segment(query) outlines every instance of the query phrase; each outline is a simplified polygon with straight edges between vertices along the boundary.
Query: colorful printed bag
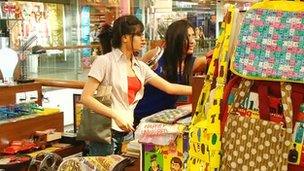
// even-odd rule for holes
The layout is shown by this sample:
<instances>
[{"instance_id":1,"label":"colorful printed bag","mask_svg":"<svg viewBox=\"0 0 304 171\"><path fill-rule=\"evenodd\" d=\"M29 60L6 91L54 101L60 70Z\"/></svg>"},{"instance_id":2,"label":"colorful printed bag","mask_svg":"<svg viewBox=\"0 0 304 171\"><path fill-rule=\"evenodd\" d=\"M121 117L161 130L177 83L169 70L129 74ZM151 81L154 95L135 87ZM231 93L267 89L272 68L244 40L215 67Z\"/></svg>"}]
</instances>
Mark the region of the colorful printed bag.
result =
<instances>
[{"instance_id":1,"label":"colorful printed bag","mask_svg":"<svg viewBox=\"0 0 304 171\"><path fill-rule=\"evenodd\" d=\"M239 41L235 53L231 67L232 72L236 74L249 79L293 82L304 83L304 2L297 1L266 1L254 5L247 12L239 34Z\"/></svg>"},{"instance_id":2,"label":"colorful printed bag","mask_svg":"<svg viewBox=\"0 0 304 171\"><path fill-rule=\"evenodd\" d=\"M288 154L292 141L292 111L291 92L292 86L286 83L282 83L281 88L282 102L286 128L283 127L283 125L268 121L241 116L236 113L236 110L248 94L253 83L253 81L246 80L244 79L237 90L234 102L229 114L222 140L222 148L224 156L223 155L222 161L221 170L225 171L232 170L283 170L281 171L287 170L288 159Z\"/></svg>"},{"instance_id":3,"label":"colorful printed bag","mask_svg":"<svg viewBox=\"0 0 304 171\"><path fill-rule=\"evenodd\" d=\"M244 104L250 103L250 109L253 101L258 104L258 108L256 108L256 104L254 105L253 110L247 109L243 109L242 102L236 112L241 115L245 113L247 117L251 117L260 118L264 120L269 120L277 123L284 122L281 100L280 86L280 82L260 81L254 81L254 84L251 88L250 93L258 95L257 102L256 97L248 99ZM291 148L289 152L288 159L289 163L288 168L289 171L294 171L303 170L304 164L304 118L303 120L304 113L300 112L304 110L304 88L302 84L291 83L292 87L291 97L294 114L293 119L294 127L293 140ZM234 76L228 83L225 87L224 95L222 103L221 120L222 128L221 132L223 132L228 116L230 98L228 98L232 93L234 89L238 87L242 80L242 77ZM256 117L256 115L250 116L253 112L258 114L261 116Z\"/></svg>"},{"instance_id":4,"label":"colorful printed bag","mask_svg":"<svg viewBox=\"0 0 304 171\"><path fill-rule=\"evenodd\" d=\"M214 51L213 57L209 66L207 75L205 78L204 84L198 101L197 107L190 126L189 137L189 157L187 166L189 171L198 170L218 170L220 167L220 152L221 148L220 135L220 122L219 118L220 112L220 102L222 98L224 87L226 80L228 67L228 63L229 59L228 54L229 46L232 38L231 36L232 26L235 16L235 7L231 6L228 11L225 17L224 29L219 38L216 47ZM212 90L212 85L214 82L214 75L216 68L214 64L218 60L219 65L218 69L219 69L218 75L216 79L216 87Z\"/></svg>"},{"instance_id":5,"label":"colorful printed bag","mask_svg":"<svg viewBox=\"0 0 304 171\"><path fill-rule=\"evenodd\" d=\"M304 83L304 2L300 2L300 0L290 1L274 1L264 0L264 2L256 3L246 14L239 36L239 41L230 67L232 72L244 78L259 80L278 81ZM293 89L292 96L293 108L296 116L298 107L302 103L301 98L295 98L295 95L301 95L301 93L296 93ZM294 157L295 151L301 152L301 145L296 144L296 149L292 146L290 155ZM289 170L298 170L300 167L293 165L289 165ZM299 158L295 163L294 158L290 157L292 164L299 164ZM267 103L265 100L261 104ZM269 120L269 118L261 118L264 119ZM302 87L300 91L304 91ZM301 85L297 85L296 86L301 87Z\"/></svg>"},{"instance_id":6,"label":"colorful printed bag","mask_svg":"<svg viewBox=\"0 0 304 171\"><path fill-rule=\"evenodd\" d=\"M278 109L281 105L278 108L274 103L278 104L278 100L280 104L281 102L281 95L280 82L263 81L257 80L259 81L255 81L250 91L250 93L254 94L254 97L249 100L250 105L249 108L253 107L253 111L244 109L243 113L246 113L246 116L251 117L249 116L253 114L256 118L256 113L258 113L258 117L265 120L276 121L280 120L284 117L274 114L277 113L282 114L281 109ZM232 92L238 87L242 80L242 78L238 76L234 76L233 78L229 80L225 87L222 104L221 109L221 123L222 133L225 125L228 114L230 101L232 101L231 96ZM293 123L300 120L297 120L299 111L300 111L300 107L304 102L304 89L303 84L291 83L292 87L291 97L293 104L293 112L294 110ZM272 112L277 109L281 111ZM242 107L237 109L242 111ZM253 106L252 105L253 100Z\"/></svg>"}]
</instances>

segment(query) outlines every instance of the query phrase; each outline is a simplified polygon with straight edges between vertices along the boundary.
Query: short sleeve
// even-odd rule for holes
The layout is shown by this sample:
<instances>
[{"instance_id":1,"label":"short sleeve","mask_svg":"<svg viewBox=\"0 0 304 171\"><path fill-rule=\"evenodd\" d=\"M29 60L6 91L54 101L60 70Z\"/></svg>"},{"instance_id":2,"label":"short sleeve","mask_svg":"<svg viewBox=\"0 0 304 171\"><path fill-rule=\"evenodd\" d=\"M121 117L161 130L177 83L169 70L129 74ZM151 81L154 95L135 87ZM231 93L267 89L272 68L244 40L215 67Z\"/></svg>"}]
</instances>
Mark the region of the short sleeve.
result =
<instances>
[{"instance_id":1,"label":"short sleeve","mask_svg":"<svg viewBox=\"0 0 304 171\"><path fill-rule=\"evenodd\" d=\"M148 81L154 77L158 76L157 75L147 64L141 61L139 61L139 62L142 67L144 71L143 71L145 79L144 83L146 84Z\"/></svg>"},{"instance_id":2,"label":"short sleeve","mask_svg":"<svg viewBox=\"0 0 304 171\"><path fill-rule=\"evenodd\" d=\"M105 76L107 63L105 59L106 59L106 56L98 56L93 63L91 67L90 71L88 75L90 77L92 77L96 79L100 82L102 82Z\"/></svg>"}]
</instances>

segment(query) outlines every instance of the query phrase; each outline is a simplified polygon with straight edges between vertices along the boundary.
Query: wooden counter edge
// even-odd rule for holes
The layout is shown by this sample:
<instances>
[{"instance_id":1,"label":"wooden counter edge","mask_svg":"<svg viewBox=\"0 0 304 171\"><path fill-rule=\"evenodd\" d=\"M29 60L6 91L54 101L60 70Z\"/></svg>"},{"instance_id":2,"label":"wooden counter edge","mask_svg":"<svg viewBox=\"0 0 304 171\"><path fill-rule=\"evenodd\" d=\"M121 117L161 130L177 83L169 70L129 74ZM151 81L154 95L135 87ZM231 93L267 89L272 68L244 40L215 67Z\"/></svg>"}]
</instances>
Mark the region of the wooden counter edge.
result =
<instances>
[{"instance_id":1,"label":"wooden counter edge","mask_svg":"<svg viewBox=\"0 0 304 171\"><path fill-rule=\"evenodd\" d=\"M72 80L61 80L45 79L35 79L35 82L40 83L43 85L41 86L55 87L68 88L83 89L83 88L85 84L85 82L84 81Z\"/></svg>"}]
</instances>

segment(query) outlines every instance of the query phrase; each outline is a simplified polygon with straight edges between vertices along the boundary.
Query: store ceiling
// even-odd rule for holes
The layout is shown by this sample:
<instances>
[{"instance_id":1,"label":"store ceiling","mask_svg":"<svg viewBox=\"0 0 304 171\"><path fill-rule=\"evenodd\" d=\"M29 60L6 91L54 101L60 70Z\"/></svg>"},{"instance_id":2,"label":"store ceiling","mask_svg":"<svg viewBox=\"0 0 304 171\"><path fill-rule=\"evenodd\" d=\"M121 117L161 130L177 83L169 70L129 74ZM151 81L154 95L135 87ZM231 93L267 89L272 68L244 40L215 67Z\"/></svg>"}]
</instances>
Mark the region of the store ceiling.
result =
<instances>
[{"instance_id":1,"label":"store ceiling","mask_svg":"<svg viewBox=\"0 0 304 171\"><path fill-rule=\"evenodd\" d=\"M224 3L228 2L233 3L243 4L244 3L250 3L257 2L260 0L192 0L195 1L199 3L199 6L206 8L207 7L213 9L217 8L216 7L216 4L219 3L223 2Z\"/></svg>"},{"instance_id":2,"label":"store ceiling","mask_svg":"<svg viewBox=\"0 0 304 171\"><path fill-rule=\"evenodd\" d=\"M38 2L49 3L64 4L70 4L70 0L17 0L19 1L23 1Z\"/></svg>"},{"instance_id":3,"label":"store ceiling","mask_svg":"<svg viewBox=\"0 0 304 171\"><path fill-rule=\"evenodd\" d=\"M199 6L205 8L215 9L216 7L216 5L217 1L215 0L198 0Z\"/></svg>"}]
</instances>

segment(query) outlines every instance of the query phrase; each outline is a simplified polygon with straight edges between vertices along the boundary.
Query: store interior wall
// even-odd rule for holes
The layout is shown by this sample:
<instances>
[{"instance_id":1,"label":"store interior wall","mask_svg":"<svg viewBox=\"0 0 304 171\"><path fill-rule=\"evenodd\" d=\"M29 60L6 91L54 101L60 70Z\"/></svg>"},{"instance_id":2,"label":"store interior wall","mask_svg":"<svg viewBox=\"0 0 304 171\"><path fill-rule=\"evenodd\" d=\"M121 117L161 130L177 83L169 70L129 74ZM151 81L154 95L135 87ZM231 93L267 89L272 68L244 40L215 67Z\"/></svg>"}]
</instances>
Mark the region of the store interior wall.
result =
<instances>
[{"instance_id":1,"label":"store interior wall","mask_svg":"<svg viewBox=\"0 0 304 171\"><path fill-rule=\"evenodd\" d=\"M70 47L74 46L81 45L81 29L80 25L81 17L80 15L81 7L78 0L69 0L70 4L61 4L58 6L62 6L62 11L60 11L61 7L56 7L56 4L52 5L56 11L62 15L57 17L62 17L63 37L63 44L56 44L57 48L46 47L49 48L44 54L31 54L30 49L28 52L26 65L27 69L28 78L58 79L63 80L80 80L85 81L87 78L88 68L84 68L81 62L82 58L81 54L83 49L77 48L65 49L61 47L66 46ZM144 1L136 0L132 3L137 10L137 11L130 10L129 12L133 14L142 15L142 20L146 27L147 33L147 39L149 40L159 39L160 37L157 32L156 28L162 24L168 25L175 20L187 18L187 11L173 11L172 6L174 1L168 0ZM73 123L73 93L82 93L74 89L46 89L44 89L44 97L49 100L44 100L43 106L48 107L59 107L64 113L64 125L69 125ZM15 21L9 21L8 24L17 26L24 24L25 20L19 20ZM123 0L119 1L127 4L125 5L130 8L130 2L127 3ZM30 3L33 4L38 2L24 2L21 3ZM115 16L118 16L119 11L116 10ZM3 22L6 27L6 21L4 22L0 21L3 26ZM115 13L116 6L110 8L113 8ZM37 41L34 45L40 45ZM148 50L149 44L146 48L144 51ZM156 4L151 5L152 1ZM38 6L42 6L40 2ZM54 36L50 38L54 40Z\"/></svg>"},{"instance_id":2,"label":"store interior wall","mask_svg":"<svg viewBox=\"0 0 304 171\"><path fill-rule=\"evenodd\" d=\"M64 114L64 126L67 127L73 125L74 121L74 113L73 108L74 110L73 94L81 94L82 92L82 90L76 89L53 89L48 90L44 90L43 96L44 98L43 103L43 107L58 107Z\"/></svg>"}]
</instances>

